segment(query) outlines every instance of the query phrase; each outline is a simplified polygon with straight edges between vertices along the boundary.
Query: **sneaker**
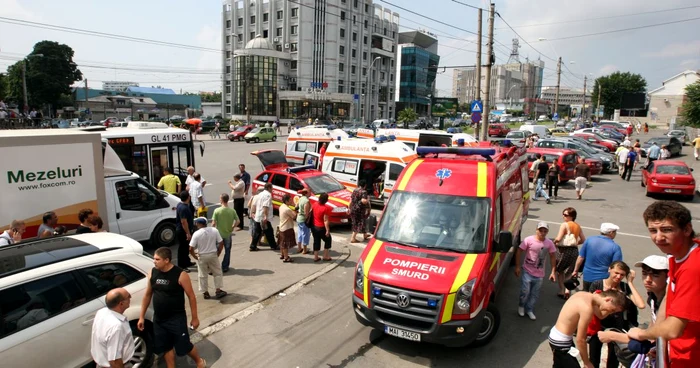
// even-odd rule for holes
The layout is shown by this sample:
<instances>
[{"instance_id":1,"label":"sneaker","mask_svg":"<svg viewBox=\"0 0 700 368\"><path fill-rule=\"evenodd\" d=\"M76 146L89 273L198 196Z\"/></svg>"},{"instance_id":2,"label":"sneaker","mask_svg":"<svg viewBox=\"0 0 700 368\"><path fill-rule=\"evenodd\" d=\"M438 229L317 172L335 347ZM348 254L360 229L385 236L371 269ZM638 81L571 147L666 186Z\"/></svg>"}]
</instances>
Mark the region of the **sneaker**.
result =
<instances>
[{"instance_id":1,"label":"sneaker","mask_svg":"<svg viewBox=\"0 0 700 368\"><path fill-rule=\"evenodd\" d=\"M536 320L536 317L533 312L529 311L531 312L527 312L528 317L532 320L534 320L532 321Z\"/></svg>"},{"instance_id":2,"label":"sneaker","mask_svg":"<svg viewBox=\"0 0 700 368\"><path fill-rule=\"evenodd\" d=\"M522 317L526 316L525 315L524 307L518 307L518 315Z\"/></svg>"},{"instance_id":3,"label":"sneaker","mask_svg":"<svg viewBox=\"0 0 700 368\"><path fill-rule=\"evenodd\" d=\"M547 198L546 201L547 204L550 204L551 202L550 198Z\"/></svg>"}]
</instances>

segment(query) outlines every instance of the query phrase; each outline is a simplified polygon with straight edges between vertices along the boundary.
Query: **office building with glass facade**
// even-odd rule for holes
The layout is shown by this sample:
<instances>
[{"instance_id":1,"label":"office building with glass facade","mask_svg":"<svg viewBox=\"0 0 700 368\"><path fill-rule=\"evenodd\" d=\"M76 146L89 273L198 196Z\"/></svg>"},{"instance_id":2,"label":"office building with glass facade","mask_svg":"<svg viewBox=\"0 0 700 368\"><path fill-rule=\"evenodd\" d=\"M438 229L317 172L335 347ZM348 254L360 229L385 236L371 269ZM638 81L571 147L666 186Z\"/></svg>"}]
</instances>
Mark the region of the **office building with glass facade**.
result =
<instances>
[{"instance_id":1,"label":"office building with glass facade","mask_svg":"<svg viewBox=\"0 0 700 368\"><path fill-rule=\"evenodd\" d=\"M399 37L399 46L397 58L397 75L399 75L396 88L397 112L405 108L412 108L420 116L427 116L431 97L435 96L434 89L434 83L440 58L438 54L438 42L436 37L428 32L420 31L413 31L409 32L400 32Z\"/></svg>"}]
</instances>

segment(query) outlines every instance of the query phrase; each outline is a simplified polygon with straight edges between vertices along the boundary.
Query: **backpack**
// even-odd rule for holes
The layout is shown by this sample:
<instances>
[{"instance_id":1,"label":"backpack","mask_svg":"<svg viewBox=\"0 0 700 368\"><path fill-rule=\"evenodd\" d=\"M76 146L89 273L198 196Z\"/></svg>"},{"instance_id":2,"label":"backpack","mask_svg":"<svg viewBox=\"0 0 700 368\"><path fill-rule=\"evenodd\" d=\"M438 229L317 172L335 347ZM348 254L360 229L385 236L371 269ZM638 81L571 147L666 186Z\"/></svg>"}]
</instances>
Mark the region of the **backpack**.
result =
<instances>
[{"instance_id":1,"label":"backpack","mask_svg":"<svg viewBox=\"0 0 700 368\"><path fill-rule=\"evenodd\" d=\"M566 227L567 233L562 240L561 244L564 246L577 246L578 244L578 238L572 233L570 231L569 227L568 222L565 223Z\"/></svg>"}]
</instances>

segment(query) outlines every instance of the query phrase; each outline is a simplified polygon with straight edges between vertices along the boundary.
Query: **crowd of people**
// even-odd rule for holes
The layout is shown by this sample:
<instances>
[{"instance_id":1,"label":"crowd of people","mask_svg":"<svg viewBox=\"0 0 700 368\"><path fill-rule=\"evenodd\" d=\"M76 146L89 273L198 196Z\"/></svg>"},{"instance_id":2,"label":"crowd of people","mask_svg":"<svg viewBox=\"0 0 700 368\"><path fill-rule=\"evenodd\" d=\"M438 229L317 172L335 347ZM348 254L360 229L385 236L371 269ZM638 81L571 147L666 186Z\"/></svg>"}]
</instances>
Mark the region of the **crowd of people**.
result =
<instances>
[{"instance_id":1,"label":"crowd of people","mask_svg":"<svg viewBox=\"0 0 700 368\"><path fill-rule=\"evenodd\" d=\"M647 207L642 215L651 239L662 255L650 255L635 263L626 264L621 247L614 241L620 228L612 223L601 223L600 234L586 238L576 221L577 211L570 206L562 211L563 221L554 240L548 240L549 226L545 221L537 223L535 234L524 239L517 250L515 273L521 280L518 314L536 320L535 308L545 274L545 263L549 260L552 269L548 279L559 284L558 296L565 300L556 322L549 334L549 341L553 356L553 367L580 367L579 359L587 367L601 367L603 345L608 344L607 367L656 367L657 355L669 361L672 368L696 367L700 360L700 310L694 304L700 294L700 253L692 226L692 217L689 210L675 201L657 201ZM651 324L643 329L638 322L639 310L645 309L650 308ZM632 283L640 271L646 294L640 293ZM656 354L664 346L663 354Z\"/></svg>"}]
</instances>

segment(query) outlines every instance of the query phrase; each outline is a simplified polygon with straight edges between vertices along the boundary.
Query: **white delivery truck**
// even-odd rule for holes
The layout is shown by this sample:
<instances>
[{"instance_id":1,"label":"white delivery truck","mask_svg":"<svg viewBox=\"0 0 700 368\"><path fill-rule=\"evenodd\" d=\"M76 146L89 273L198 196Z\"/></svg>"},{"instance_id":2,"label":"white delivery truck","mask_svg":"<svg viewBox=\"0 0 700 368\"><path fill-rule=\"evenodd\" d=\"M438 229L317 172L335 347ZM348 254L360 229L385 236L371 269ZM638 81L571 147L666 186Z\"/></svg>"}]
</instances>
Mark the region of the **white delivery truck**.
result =
<instances>
[{"instance_id":1,"label":"white delivery truck","mask_svg":"<svg viewBox=\"0 0 700 368\"><path fill-rule=\"evenodd\" d=\"M50 130L28 130L0 131L0 195L3 209L0 213L0 231L7 230L13 220L23 220L27 226L23 238L36 237L44 213L52 211L58 216L58 225L64 226L70 231L79 226L78 213L83 209L90 208L101 217L109 231L127 236L138 241L151 241L158 246L169 246L175 242L175 211L180 199L154 188L136 174L125 170L116 154L101 138L100 134L69 129L54 129Z\"/></svg>"}]
</instances>

